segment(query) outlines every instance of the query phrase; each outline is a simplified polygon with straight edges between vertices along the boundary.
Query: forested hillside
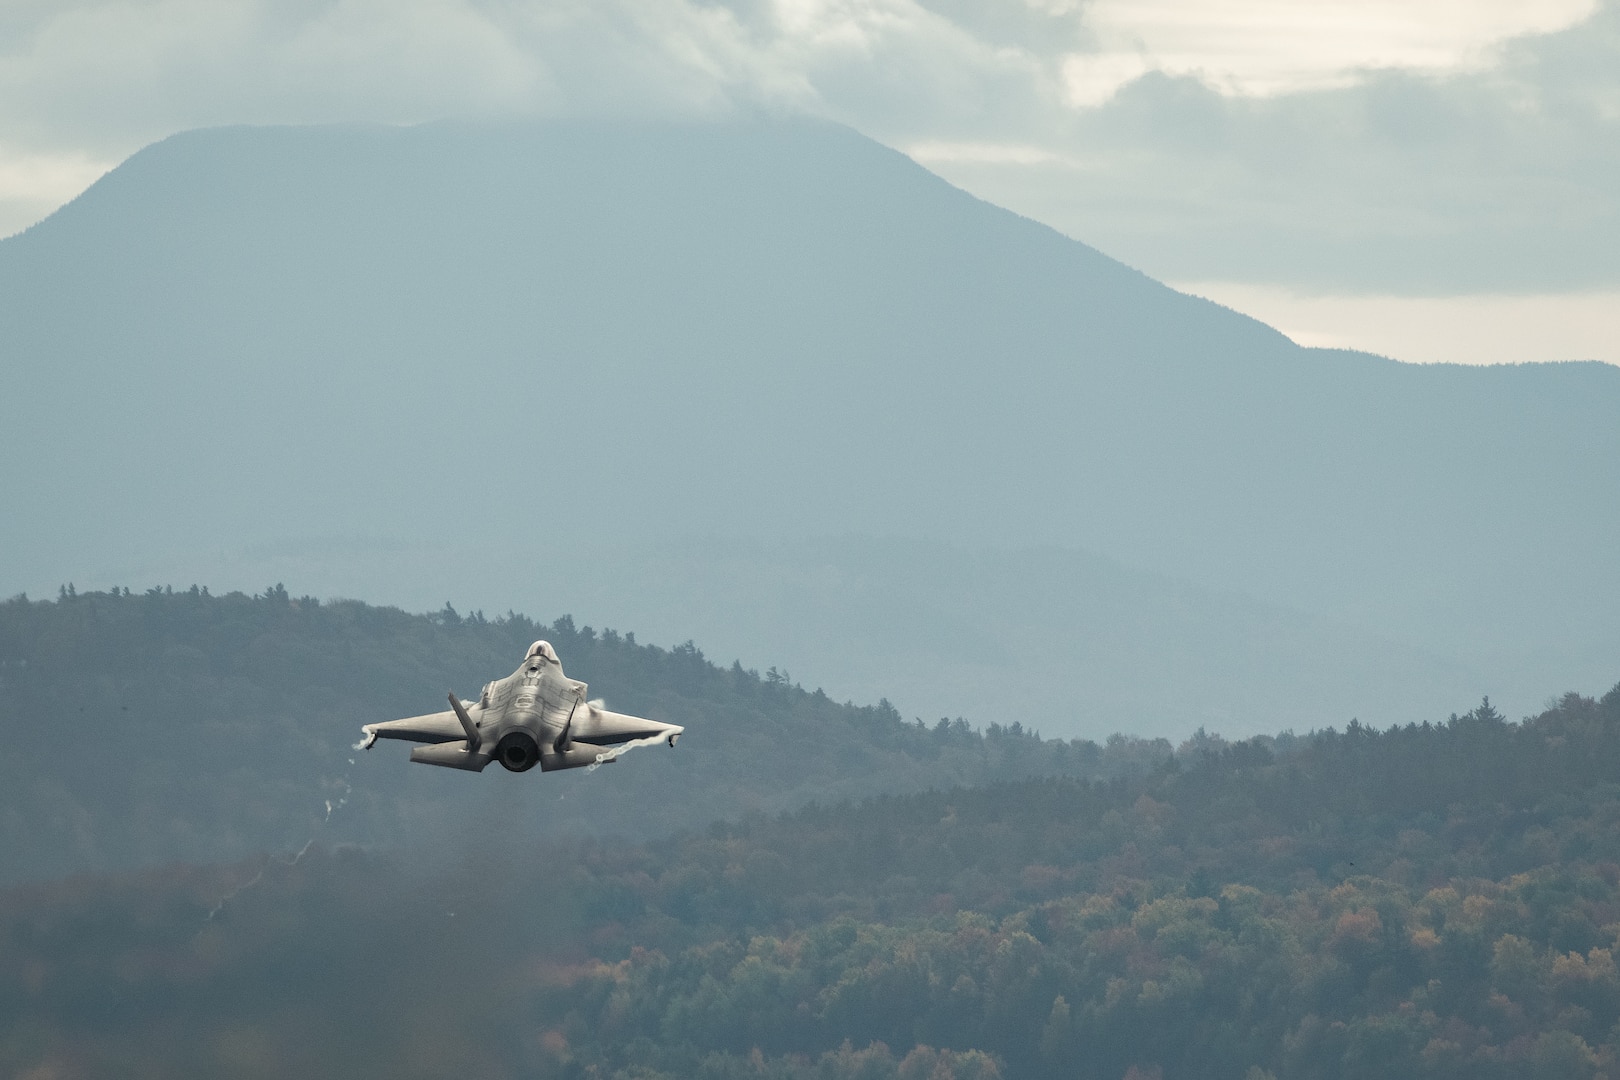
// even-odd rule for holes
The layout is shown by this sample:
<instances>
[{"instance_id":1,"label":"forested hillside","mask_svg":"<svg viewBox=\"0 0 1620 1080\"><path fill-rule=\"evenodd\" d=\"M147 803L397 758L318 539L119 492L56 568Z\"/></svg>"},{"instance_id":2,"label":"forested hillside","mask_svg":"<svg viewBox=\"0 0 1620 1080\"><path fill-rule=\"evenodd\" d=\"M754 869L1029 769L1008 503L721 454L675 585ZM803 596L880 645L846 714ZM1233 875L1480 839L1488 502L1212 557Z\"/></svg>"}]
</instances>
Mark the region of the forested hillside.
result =
<instances>
[{"instance_id":1,"label":"forested hillside","mask_svg":"<svg viewBox=\"0 0 1620 1080\"><path fill-rule=\"evenodd\" d=\"M764 674L711 664L692 644L667 650L561 619L544 627L521 615L414 615L355 602L319 603L276 586L254 597L187 591L69 593L53 602L14 599L0 605L0 809L0 883L176 860L217 861L297 848L312 837L377 845L458 843L493 820L517 838L580 832L651 837L749 811L1033 775L1099 776L1149 767L1170 754L1167 742L1114 739L1106 745L1040 739L1012 716L980 733L959 720L918 725L886 705L843 705L773 669ZM362 724L437 710L449 689L471 698L483 683L514 670L532 639L551 639L569 675L584 680L614 708L688 727L677 749L644 748L597 772L513 775L496 768L478 777L407 763L405 748L385 743L364 754L352 750Z\"/></svg>"},{"instance_id":2,"label":"forested hillside","mask_svg":"<svg viewBox=\"0 0 1620 1080\"><path fill-rule=\"evenodd\" d=\"M1150 772L1104 779L1046 778L754 815L649 845L475 835L452 847L381 855L315 846L304 857L61 882L0 893L0 1072L44 1076L441 1076L861 1080L1390 1078L1584 1078L1620 1075L1620 686L1598 701L1571 695L1538 717L1511 724L1487 704L1442 724L1233 743L1195 738Z\"/></svg>"}]
</instances>

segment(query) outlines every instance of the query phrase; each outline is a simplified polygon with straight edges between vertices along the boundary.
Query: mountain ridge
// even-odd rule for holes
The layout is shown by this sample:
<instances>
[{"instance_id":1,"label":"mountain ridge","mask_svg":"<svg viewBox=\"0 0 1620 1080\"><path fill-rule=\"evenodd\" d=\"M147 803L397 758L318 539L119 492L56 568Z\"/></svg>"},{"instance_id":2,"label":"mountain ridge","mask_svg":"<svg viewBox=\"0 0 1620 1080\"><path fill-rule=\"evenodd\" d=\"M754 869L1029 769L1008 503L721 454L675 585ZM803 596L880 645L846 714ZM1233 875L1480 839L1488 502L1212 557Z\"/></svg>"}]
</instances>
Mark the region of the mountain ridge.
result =
<instances>
[{"instance_id":1,"label":"mountain ridge","mask_svg":"<svg viewBox=\"0 0 1620 1080\"><path fill-rule=\"evenodd\" d=\"M1259 322L1180 294L1056 232L965 195L898 154L833 125L796 121L731 125L550 125L225 129L179 135L144 151L56 215L0 245L0 337L19 358L3 377L15 420L0 434L0 498L38 510L0 525L11 559L0 591L43 590L117 566L167 565L296 536L454 537L462 554L430 568L428 589L460 597L465 569L525 541L561 562L590 552L593 530L658 544L680 536L739 536L767 543L826 534L925 539L956 549L1066 547L1360 627L1500 678L1490 692L1527 709L1554 687L1606 684L1620 637L1620 569L1606 547L1620 524L1610 493L1620 487L1620 372L1575 366L1513 370L1422 369L1342 352L1302 350ZM498 606L534 607L544 601L519 580ZM602 601L630 607L633 594L602 592Z\"/></svg>"}]
</instances>

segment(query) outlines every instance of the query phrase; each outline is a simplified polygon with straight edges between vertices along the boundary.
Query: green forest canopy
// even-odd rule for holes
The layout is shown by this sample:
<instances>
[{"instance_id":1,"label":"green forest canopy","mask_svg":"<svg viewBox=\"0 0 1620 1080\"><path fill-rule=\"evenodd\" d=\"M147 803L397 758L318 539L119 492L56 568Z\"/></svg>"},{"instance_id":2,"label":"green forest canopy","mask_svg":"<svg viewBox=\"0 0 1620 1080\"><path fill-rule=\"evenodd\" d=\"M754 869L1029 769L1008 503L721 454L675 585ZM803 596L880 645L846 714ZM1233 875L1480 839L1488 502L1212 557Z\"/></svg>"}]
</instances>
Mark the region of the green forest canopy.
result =
<instances>
[{"instance_id":1,"label":"green forest canopy","mask_svg":"<svg viewBox=\"0 0 1620 1080\"><path fill-rule=\"evenodd\" d=\"M501 829L382 853L343 845L213 867L185 865L27 886L0 894L0 1070L8 1074L410 1076L805 1078L1147 1078L1616 1076L1620 1027L1620 686L1597 701L1570 694L1540 715L1514 724L1486 704L1440 724L1233 742L1202 736L1142 767L1088 775L1046 775L745 814L648 843ZM891 718L887 731L919 748L944 733ZM425 635L447 627L382 612ZM802 692L761 679L791 706Z\"/></svg>"}]
</instances>

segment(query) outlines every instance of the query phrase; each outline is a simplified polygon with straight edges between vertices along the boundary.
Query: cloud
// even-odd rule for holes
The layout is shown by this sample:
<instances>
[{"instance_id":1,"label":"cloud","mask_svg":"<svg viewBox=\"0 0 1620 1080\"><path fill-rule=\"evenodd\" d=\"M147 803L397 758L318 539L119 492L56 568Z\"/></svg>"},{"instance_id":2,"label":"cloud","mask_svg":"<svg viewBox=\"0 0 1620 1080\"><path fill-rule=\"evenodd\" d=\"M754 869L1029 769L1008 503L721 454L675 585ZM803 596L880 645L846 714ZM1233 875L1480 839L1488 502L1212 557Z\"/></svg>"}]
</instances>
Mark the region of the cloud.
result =
<instances>
[{"instance_id":1,"label":"cloud","mask_svg":"<svg viewBox=\"0 0 1620 1080\"><path fill-rule=\"evenodd\" d=\"M1612 2L1569 30L1500 42L1490 65L1438 73L1397 69L1367 71L1349 86L1264 95L1226 94L1199 77L1152 71L1120 88L1100 106L1075 111L1066 128L1050 139L1019 132L1008 141L1051 151L1039 161L981 153L974 159L919 155L933 168L962 186L1090 242L1162 278L1243 280L1317 289L1428 294L1588 290L1620 283L1620 3Z\"/></svg>"},{"instance_id":2,"label":"cloud","mask_svg":"<svg viewBox=\"0 0 1620 1080\"><path fill-rule=\"evenodd\" d=\"M184 126L257 120L422 120L455 113L651 110L699 111L761 102L938 121L978 98L970 117L999 114L1002 97L1024 113L1085 108L1148 71L1194 76L1227 94L1281 93L1348 83L1369 68L1445 69L1469 64L1514 35L1558 29L1590 16L1592 0L1467 0L1327 0L1303 8L1292 0L1116 0L1000 2L993 0L613 0L516 3L486 0L19 0L0 19L0 138L37 147L150 140Z\"/></svg>"},{"instance_id":3,"label":"cloud","mask_svg":"<svg viewBox=\"0 0 1620 1080\"><path fill-rule=\"evenodd\" d=\"M40 153L0 145L0 239L12 235L43 218L88 187L118 163L114 158L97 159L75 151Z\"/></svg>"},{"instance_id":4,"label":"cloud","mask_svg":"<svg viewBox=\"0 0 1620 1080\"><path fill-rule=\"evenodd\" d=\"M773 0L13 0L0 17L0 235L51 199L64 200L100 168L175 130L212 124L368 120L405 123L454 116L721 114L734 109L799 109L842 120L912 154L969 189L1048 222L1163 277L1234 278L1437 291L1605 285L1620 280L1617 165L1620 143L1620 0L1317 0Z\"/></svg>"},{"instance_id":5,"label":"cloud","mask_svg":"<svg viewBox=\"0 0 1620 1080\"><path fill-rule=\"evenodd\" d=\"M1177 283L1175 287L1259 318L1305 346L1360 349L1408 362L1484 364L1594 360L1620 365L1620 290L1541 295L1481 295L1434 297L1313 295L1289 289L1229 282Z\"/></svg>"},{"instance_id":6,"label":"cloud","mask_svg":"<svg viewBox=\"0 0 1620 1080\"><path fill-rule=\"evenodd\" d=\"M40 8L36 22L9 30L12 43L0 65L5 130L13 141L36 140L43 145L84 140L149 140L183 127L247 121L286 122L363 119L404 122L455 114L700 107L735 79L769 85L769 72L743 70L754 57L739 45L736 23L727 13L678 2L667 6L631 3L520 5L452 0L309 0L287 3L253 0L74 0Z\"/></svg>"},{"instance_id":7,"label":"cloud","mask_svg":"<svg viewBox=\"0 0 1620 1080\"><path fill-rule=\"evenodd\" d=\"M1139 74L1150 70L1196 77L1228 94L1262 96L1352 85L1368 70L1397 69L1435 73L1488 66L1497 45L1518 35L1556 32L1592 16L1594 0L1542 0L1536 4L1509 0L1319 0L1306 5L1293 0L1097 0L1086 13L1102 62L1128 70L1123 61L1135 60ZM1091 57L1075 57L1082 74Z\"/></svg>"}]
</instances>

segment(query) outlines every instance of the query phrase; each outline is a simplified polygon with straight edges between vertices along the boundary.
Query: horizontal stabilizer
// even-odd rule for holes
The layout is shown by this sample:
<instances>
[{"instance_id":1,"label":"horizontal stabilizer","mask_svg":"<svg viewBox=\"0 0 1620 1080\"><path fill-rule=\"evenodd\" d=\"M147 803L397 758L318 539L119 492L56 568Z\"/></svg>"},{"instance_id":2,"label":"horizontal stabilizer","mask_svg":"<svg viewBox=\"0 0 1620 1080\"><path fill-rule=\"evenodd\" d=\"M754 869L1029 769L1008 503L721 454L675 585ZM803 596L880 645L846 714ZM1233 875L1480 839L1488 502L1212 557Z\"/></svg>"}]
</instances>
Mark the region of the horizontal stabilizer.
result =
<instances>
[{"instance_id":1,"label":"horizontal stabilizer","mask_svg":"<svg viewBox=\"0 0 1620 1080\"><path fill-rule=\"evenodd\" d=\"M464 743L442 743L434 745L420 746L411 749L410 761L470 771L481 771L492 760L490 755L476 752L469 753Z\"/></svg>"},{"instance_id":2,"label":"horizontal stabilizer","mask_svg":"<svg viewBox=\"0 0 1620 1080\"><path fill-rule=\"evenodd\" d=\"M546 772L574 768L587 767L598 764L598 758L604 755L604 748L587 744L576 743L572 749L562 752L543 753L540 759L541 770Z\"/></svg>"}]
</instances>

